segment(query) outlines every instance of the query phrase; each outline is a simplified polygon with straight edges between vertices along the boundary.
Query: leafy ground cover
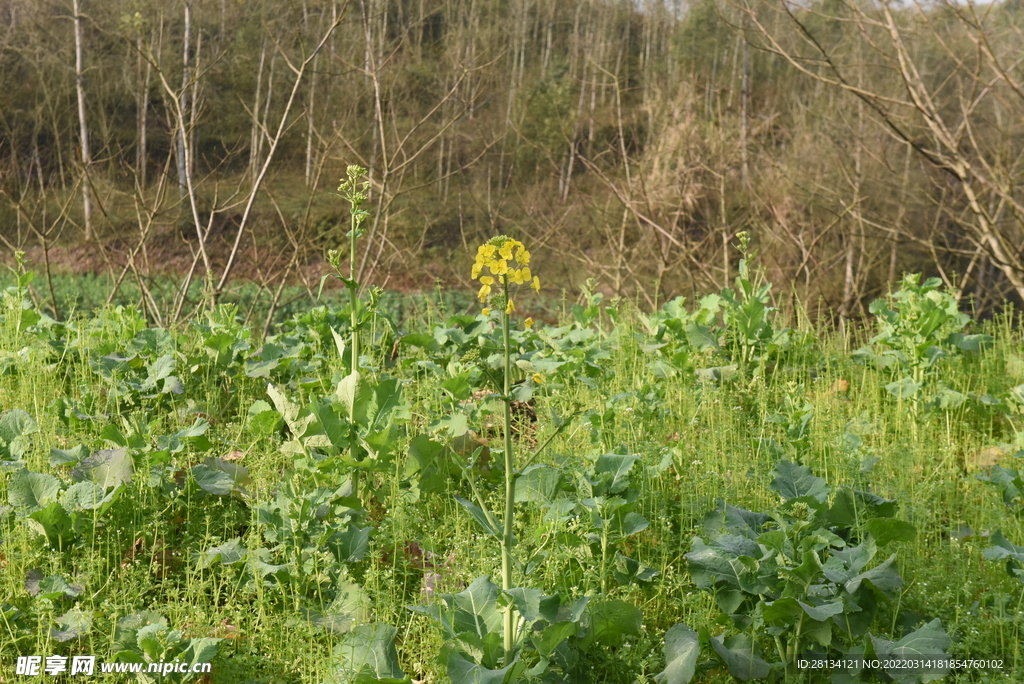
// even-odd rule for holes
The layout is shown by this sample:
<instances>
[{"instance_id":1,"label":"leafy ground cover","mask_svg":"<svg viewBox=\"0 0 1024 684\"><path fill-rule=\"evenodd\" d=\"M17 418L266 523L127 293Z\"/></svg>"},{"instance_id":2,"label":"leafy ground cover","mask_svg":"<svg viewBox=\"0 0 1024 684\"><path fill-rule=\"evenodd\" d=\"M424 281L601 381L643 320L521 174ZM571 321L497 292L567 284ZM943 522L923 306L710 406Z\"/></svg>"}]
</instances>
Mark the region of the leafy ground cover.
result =
<instances>
[{"instance_id":1,"label":"leafy ground cover","mask_svg":"<svg viewBox=\"0 0 1024 684\"><path fill-rule=\"evenodd\" d=\"M212 682L525 681L551 682L822 681L1014 681L1024 664L1024 343L1010 316L975 325L935 281L907 276L898 292L875 304L861 343L803 323L790 327L771 305L771 289L743 262L735 286L693 302L675 299L651 314L589 292L558 325L535 324L515 312L529 301L528 252L501 237L478 258L483 312L438 317L434 308L396 324L375 293L295 313L264 339L240 322L236 306L223 305L174 330L153 327L132 307L116 306L57 323L31 302L25 273L4 293L0 360L0 663L28 654L93 654L107 660L212 662ZM805 655L884 657L908 652L1003 660L1004 671L840 668L826 674L798 668Z\"/></svg>"}]
</instances>

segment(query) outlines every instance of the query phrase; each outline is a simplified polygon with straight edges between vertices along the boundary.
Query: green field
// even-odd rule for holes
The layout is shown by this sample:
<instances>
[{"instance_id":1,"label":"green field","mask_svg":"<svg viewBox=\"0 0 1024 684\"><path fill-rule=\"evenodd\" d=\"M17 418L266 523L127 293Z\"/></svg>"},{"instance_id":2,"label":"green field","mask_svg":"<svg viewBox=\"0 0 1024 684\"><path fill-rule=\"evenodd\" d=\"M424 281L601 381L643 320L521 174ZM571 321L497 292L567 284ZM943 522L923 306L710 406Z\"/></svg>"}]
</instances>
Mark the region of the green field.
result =
<instances>
[{"instance_id":1,"label":"green field","mask_svg":"<svg viewBox=\"0 0 1024 684\"><path fill-rule=\"evenodd\" d=\"M426 681L431 682L725 682L748 678L781 681L930 681L939 671L802 670L797 662L808 654L882 658L906 652L1003 661L1002 672L968 666L949 673L944 681L1019 681L1024 672L1024 341L1013 313L975 324L935 282L908 276L899 291L872 306L873 318L843 335L772 307L772 290L744 263L735 287L694 301L673 300L654 313L591 293L548 326L511 313L506 374L501 306L485 314L407 301L395 316L366 294L354 313L345 298L295 311L267 336L241 323L237 306L224 304L173 330L154 328L131 306L104 307L57 323L33 303L24 277L4 294L0 358L0 681L14 681L17 656L94 655L101 662L210 662L209 675L133 675L140 681L296 682ZM540 296L526 289L514 295L518 312L536 305ZM502 548L512 554L503 592ZM354 321L360 352L352 359Z\"/></svg>"}]
</instances>

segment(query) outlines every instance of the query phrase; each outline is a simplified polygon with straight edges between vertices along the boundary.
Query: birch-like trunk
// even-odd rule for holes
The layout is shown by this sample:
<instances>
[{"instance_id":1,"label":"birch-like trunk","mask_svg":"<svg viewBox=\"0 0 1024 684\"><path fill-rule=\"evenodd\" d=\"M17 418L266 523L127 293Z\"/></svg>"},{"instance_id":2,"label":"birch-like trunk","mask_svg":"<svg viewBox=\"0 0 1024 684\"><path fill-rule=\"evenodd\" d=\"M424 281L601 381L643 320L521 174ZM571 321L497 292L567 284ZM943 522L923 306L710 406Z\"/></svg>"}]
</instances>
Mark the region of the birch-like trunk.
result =
<instances>
[{"instance_id":1,"label":"birch-like trunk","mask_svg":"<svg viewBox=\"0 0 1024 684\"><path fill-rule=\"evenodd\" d=\"M81 156L83 177L81 185L83 205L85 239L90 240L93 236L91 190L89 176L91 161L85 99L82 17L80 0L72 0L74 17L76 86L77 103L80 133Z\"/></svg>"}]
</instances>

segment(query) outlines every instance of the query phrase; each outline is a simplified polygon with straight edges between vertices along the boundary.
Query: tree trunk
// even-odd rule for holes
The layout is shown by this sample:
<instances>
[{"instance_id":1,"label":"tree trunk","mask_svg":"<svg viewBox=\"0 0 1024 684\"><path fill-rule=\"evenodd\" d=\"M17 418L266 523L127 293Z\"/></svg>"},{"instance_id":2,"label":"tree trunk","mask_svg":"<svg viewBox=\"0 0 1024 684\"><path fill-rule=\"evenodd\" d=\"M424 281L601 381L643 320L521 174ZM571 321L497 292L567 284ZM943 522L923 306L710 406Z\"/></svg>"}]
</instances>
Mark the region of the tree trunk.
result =
<instances>
[{"instance_id":1,"label":"tree trunk","mask_svg":"<svg viewBox=\"0 0 1024 684\"><path fill-rule=\"evenodd\" d=\"M82 193L84 220L84 232L86 240L91 240L93 236L91 190L91 185L89 177L91 162L85 100L82 18L80 0L72 0L74 16L76 87L77 103L80 133L81 159L83 168Z\"/></svg>"}]
</instances>

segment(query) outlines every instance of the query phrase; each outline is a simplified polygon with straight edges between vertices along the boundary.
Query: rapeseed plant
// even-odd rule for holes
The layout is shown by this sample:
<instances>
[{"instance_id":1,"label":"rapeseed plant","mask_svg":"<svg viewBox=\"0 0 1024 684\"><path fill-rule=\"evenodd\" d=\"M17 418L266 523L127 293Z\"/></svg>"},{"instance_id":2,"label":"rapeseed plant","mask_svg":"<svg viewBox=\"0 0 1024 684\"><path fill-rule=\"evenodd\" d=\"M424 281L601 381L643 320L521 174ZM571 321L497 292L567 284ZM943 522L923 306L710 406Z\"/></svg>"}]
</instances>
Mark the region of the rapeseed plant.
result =
<instances>
[{"instance_id":1,"label":"rapeseed plant","mask_svg":"<svg viewBox=\"0 0 1024 684\"><path fill-rule=\"evenodd\" d=\"M529 266L531 255L522 242L503 235L493 238L479 247L471 274L474 280L479 280L481 284L478 294L485 315L490 315L493 304L501 313L503 357L503 428L505 479L505 508L501 543L502 557L502 588L505 592L512 588L512 572L513 522L515 498L515 461L512 441L511 346L510 338L511 316L516 310L511 294L511 286L528 284L538 292L540 288L540 278L532 274ZM509 608L504 615L503 636L506 666L512 661L515 634L515 614ZM527 328L532 327L533 319L527 318L525 324Z\"/></svg>"}]
</instances>

